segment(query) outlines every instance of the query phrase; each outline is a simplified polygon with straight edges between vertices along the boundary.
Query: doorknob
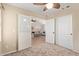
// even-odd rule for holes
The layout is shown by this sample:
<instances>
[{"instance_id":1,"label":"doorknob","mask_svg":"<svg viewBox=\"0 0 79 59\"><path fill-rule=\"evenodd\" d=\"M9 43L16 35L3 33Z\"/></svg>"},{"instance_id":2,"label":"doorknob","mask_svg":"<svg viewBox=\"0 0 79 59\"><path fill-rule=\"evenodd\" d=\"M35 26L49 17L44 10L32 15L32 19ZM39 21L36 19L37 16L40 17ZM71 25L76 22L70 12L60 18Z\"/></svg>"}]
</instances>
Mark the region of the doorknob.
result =
<instances>
[{"instance_id":1,"label":"doorknob","mask_svg":"<svg viewBox=\"0 0 79 59\"><path fill-rule=\"evenodd\" d=\"M64 34L67 35L72 35L72 33L68 34Z\"/></svg>"},{"instance_id":2,"label":"doorknob","mask_svg":"<svg viewBox=\"0 0 79 59\"><path fill-rule=\"evenodd\" d=\"M55 33L54 31L53 34Z\"/></svg>"},{"instance_id":3,"label":"doorknob","mask_svg":"<svg viewBox=\"0 0 79 59\"><path fill-rule=\"evenodd\" d=\"M72 35L72 33L69 34Z\"/></svg>"}]
</instances>

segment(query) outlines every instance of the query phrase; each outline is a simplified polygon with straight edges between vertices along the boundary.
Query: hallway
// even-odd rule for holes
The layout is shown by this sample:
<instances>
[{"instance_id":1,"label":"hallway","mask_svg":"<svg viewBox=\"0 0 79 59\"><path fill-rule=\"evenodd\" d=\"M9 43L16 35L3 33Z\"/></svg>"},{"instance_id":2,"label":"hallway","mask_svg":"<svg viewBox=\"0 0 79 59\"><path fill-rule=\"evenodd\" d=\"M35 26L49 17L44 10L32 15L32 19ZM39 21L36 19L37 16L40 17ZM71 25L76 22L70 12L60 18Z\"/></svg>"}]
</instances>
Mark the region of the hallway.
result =
<instances>
[{"instance_id":1,"label":"hallway","mask_svg":"<svg viewBox=\"0 0 79 59\"><path fill-rule=\"evenodd\" d=\"M68 49L61 47L57 45L55 45L48 43L45 42L45 37L43 36L39 37L36 37L32 40L33 44L32 42L32 47L24 50L13 53L5 55L7 56L79 56L79 54Z\"/></svg>"}]
</instances>

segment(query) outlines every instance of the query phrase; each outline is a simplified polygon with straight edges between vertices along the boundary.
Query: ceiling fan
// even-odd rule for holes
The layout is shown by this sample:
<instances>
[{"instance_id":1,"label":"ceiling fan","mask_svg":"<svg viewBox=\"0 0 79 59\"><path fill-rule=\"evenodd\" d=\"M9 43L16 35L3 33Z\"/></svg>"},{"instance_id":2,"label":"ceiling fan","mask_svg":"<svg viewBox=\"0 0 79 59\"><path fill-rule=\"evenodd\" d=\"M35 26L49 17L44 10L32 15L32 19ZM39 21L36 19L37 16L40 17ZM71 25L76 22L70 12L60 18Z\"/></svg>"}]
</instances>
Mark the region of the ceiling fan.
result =
<instances>
[{"instance_id":1,"label":"ceiling fan","mask_svg":"<svg viewBox=\"0 0 79 59\"><path fill-rule=\"evenodd\" d=\"M39 6L44 6L43 12L44 11L45 11L52 8L59 9L60 7L60 3L33 3L34 5Z\"/></svg>"}]
</instances>

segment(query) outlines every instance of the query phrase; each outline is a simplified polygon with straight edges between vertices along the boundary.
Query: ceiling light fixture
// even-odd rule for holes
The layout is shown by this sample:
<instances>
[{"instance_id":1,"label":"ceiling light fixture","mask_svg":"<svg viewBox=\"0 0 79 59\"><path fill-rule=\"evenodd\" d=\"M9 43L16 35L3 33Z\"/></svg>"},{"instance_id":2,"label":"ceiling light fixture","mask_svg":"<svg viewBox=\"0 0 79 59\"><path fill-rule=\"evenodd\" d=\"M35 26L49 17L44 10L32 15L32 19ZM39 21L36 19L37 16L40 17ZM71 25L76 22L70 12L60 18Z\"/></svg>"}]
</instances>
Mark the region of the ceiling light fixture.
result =
<instances>
[{"instance_id":1,"label":"ceiling light fixture","mask_svg":"<svg viewBox=\"0 0 79 59\"><path fill-rule=\"evenodd\" d=\"M24 19L24 22L26 22L26 19Z\"/></svg>"},{"instance_id":2,"label":"ceiling light fixture","mask_svg":"<svg viewBox=\"0 0 79 59\"><path fill-rule=\"evenodd\" d=\"M49 9L50 9L54 6L53 5L52 3L48 3L47 5L46 3L46 7Z\"/></svg>"}]
</instances>

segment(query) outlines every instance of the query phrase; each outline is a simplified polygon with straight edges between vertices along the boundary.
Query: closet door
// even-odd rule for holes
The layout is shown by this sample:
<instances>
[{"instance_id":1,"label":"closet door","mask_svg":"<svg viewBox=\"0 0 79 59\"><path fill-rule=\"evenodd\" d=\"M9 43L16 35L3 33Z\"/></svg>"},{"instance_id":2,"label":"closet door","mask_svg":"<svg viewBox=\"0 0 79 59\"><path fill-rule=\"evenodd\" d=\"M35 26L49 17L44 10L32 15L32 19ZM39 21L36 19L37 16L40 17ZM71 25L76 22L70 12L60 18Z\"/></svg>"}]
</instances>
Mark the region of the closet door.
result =
<instances>
[{"instance_id":1,"label":"closet door","mask_svg":"<svg viewBox=\"0 0 79 59\"><path fill-rule=\"evenodd\" d=\"M46 38L46 42L51 43L55 43L54 40L55 35L54 28L54 19L50 19L52 20L48 20L45 25Z\"/></svg>"},{"instance_id":2,"label":"closet door","mask_svg":"<svg viewBox=\"0 0 79 59\"><path fill-rule=\"evenodd\" d=\"M72 31L72 15L68 15L66 16L65 16L57 18L56 23L56 42L57 44L62 46L66 48L72 49L73 48L73 44Z\"/></svg>"},{"instance_id":3,"label":"closet door","mask_svg":"<svg viewBox=\"0 0 79 59\"><path fill-rule=\"evenodd\" d=\"M31 47L31 26L30 17L23 15L19 15L18 20L18 50L21 50Z\"/></svg>"}]
</instances>

